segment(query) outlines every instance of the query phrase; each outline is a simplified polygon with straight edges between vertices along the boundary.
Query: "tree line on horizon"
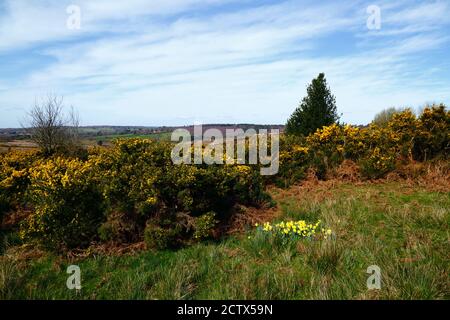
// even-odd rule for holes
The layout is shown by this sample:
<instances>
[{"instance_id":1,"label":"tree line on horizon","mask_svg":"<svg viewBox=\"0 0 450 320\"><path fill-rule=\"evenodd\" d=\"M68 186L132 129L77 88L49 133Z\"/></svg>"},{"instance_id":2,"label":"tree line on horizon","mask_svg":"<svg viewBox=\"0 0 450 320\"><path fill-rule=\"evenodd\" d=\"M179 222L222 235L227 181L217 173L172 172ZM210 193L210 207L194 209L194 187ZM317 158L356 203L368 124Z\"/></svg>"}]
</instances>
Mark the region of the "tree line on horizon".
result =
<instances>
[{"instance_id":1,"label":"tree line on horizon","mask_svg":"<svg viewBox=\"0 0 450 320\"><path fill-rule=\"evenodd\" d=\"M63 104L63 98L49 95L47 98L35 103L28 115L27 123L22 127L43 152L49 155L59 151L76 150L79 145L80 128L78 115L73 108L67 113ZM320 73L307 87L307 94L300 102L298 106L291 115L284 126L285 135L306 137L325 127L335 124L340 124L340 117L337 111L336 100L328 84L324 73ZM383 127L396 115L408 109L391 107L377 113L371 123ZM247 129L252 128L281 128L283 125L267 125L241 124L239 128ZM228 126L238 126L234 124L205 124L204 128L217 127L224 128ZM159 128L181 128L182 126L175 127L163 126ZM193 126L183 126L189 128Z\"/></svg>"}]
</instances>

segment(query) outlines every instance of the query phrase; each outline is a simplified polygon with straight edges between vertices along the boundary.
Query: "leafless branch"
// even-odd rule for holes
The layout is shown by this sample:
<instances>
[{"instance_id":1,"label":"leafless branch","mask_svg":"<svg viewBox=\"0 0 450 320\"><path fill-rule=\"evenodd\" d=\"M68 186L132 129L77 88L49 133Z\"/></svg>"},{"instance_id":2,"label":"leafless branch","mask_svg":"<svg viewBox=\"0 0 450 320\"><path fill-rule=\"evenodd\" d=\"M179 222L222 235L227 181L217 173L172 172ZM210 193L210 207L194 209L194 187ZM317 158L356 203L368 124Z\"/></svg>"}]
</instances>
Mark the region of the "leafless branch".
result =
<instances>
[{"instance_id":1,"label":"leafless branch","mask_svg":"<svg viewBox=\"0 0 450 320\"><path fill-rule=\"evenodd\" d=\"M78 140L79 116L72 106L67 116L64 111L63 97L54 96L49 94L46 98L39 101L36 99L35 103L28 115L29 119L26 128L29 132L33 141L38 145L44 154L50 155L58 151L78 145Z\"/></svg>"}]
</instances>

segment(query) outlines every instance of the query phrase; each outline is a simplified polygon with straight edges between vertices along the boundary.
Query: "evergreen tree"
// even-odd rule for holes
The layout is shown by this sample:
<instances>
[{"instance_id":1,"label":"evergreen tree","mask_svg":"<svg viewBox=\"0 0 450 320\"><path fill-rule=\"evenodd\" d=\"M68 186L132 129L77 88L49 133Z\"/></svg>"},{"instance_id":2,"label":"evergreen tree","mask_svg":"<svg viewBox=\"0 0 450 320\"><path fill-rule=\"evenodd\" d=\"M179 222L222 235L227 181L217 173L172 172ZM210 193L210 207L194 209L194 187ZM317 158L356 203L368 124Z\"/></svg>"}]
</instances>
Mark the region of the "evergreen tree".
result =
<instances>
[{"instance_id":1,"label":"evergreen tree","mask_svg":"<svg viewBox=\"0 0 450 320\"><path fill-rule=\"evenodd\" d=\"M337 114L335 98L331 93L326 81L324 73L320 73L318 77L312 80L312 82L307 89L307 95L287 121L285 132L292 135L302 135L306 136L314 132L319 128L330 125L337 122L339 118Z\"/></svg>"}]
</instances>

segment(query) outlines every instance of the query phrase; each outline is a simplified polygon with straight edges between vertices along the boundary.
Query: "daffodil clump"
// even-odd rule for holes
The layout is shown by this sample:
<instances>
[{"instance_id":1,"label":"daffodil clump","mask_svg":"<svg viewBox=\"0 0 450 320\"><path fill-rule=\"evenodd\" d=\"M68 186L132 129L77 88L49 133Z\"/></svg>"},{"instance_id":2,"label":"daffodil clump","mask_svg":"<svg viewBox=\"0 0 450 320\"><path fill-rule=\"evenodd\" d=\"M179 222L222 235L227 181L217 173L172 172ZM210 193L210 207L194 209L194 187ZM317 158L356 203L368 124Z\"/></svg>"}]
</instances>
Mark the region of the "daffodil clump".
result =
<instances>
[{"instance_id":1,"label":"daffodil clump","mask_svg":"<svg viewBox=\"0 0 450 320\"><path fill-rule=\"evenodd\" d=\"M283 221L278 223L272 224L270 222L266 222L262 225L256 224L257 232L261 232L265 234L271 235L284 241L295 241L303 239L327 239L331 237L333 233L331 229L326 229L321 226L321 220L319 220L314 224L308 223L304 220L300 220L296 221L289 221L285 222Z\"/></svg>"}]
</instances>

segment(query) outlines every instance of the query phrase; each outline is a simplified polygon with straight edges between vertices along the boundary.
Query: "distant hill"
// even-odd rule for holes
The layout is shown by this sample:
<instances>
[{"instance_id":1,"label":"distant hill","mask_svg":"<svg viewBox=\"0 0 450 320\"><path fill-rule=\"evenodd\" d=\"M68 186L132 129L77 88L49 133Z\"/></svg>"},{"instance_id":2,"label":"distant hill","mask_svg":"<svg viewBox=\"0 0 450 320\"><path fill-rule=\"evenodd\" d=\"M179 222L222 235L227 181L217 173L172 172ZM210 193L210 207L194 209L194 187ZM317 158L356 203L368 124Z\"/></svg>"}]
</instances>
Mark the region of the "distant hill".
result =
<instances>
[{"instance_id":1,"label":"distant hill","mask_svg":"<svg viewBox=\"0 0 450 320\"><path fill-rule=\"evenodd\" d=\"M123 135L134 135L143 136L152 134L172 132L177 129L186 129L193 134L194 130L194 125L186 126L106 126L100 126L86 126L80 127L80 135L86 138L90 138L106 136ZM267 129L278 129L283 132L284 126L282 125L270 125L248 124L202 124L203 131L213 128L220 130L224 135L226 129L237 129L239 128L245 130L252 128L256 130ZM29 137L25 129L21 128L0 128L0 139L4 141L14 139L25 139Z\"/></svg>"}]
</instances>

